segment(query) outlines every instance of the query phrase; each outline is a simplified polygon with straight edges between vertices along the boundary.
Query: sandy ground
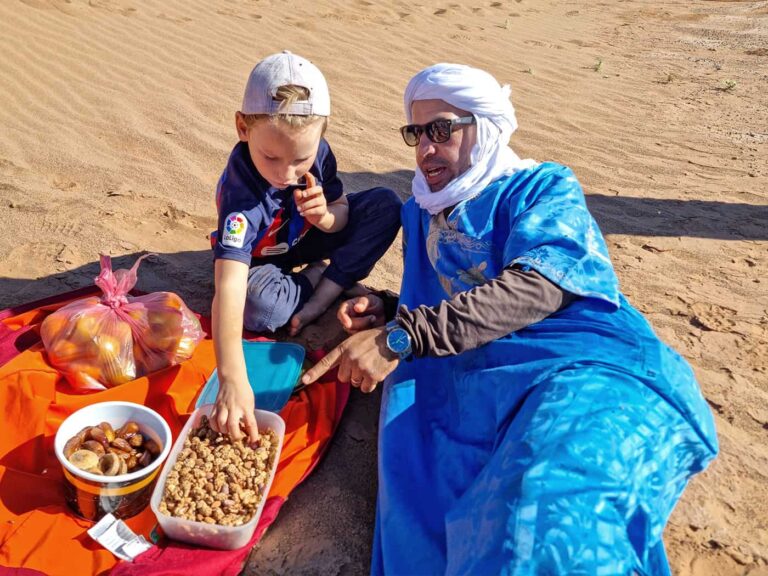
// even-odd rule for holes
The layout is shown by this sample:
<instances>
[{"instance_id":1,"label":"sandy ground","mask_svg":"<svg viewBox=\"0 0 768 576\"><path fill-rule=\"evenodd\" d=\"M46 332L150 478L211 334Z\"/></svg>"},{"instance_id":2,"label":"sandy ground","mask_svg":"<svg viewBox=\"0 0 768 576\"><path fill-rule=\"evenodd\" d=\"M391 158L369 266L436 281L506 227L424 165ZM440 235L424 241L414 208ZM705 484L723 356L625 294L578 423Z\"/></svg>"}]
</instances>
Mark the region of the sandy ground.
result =
<instances>
[{"instance_id":1,"label":"sandy ground","mask_svg":"<svg viewBox=\"0 0 768 576\"><path fill-rule=\"evenodd\" d=\"M285 48L309 57L326 73L332 92L333 116L328 135L349 191L380 183L408 195L413 159L396 130L403 121L401 95L408 78L421 67L443 60L481 66L512 86L520 126L511 143L521 156L570 164L583 183L591 209L603 229L625 294L646 314L661 336L691 360L717 419L722 452L715 464L692 482L672 516L665 537L674 573L711 576L768 574L768 66L768 1L645 1L525 0L476 2L332 0L2 0L0 12L0 308L92 283L100 250L126 266L143 250L158 253L142 267L139 288L177 290L195 310L208 314L213 291L207 235L215 226L213 188L235 139L233 118L247 74L259 58ZM246 564L245 574L364 574L368 568L375 503L375 446L378 397L353 394L346 417L325 461L297 492ZM367 280L372 287L398 289L401 266L399 248L393 247ZM298 338L312 348L333 343L342 336L330 313Z\"/></svg>"}]
</instances>

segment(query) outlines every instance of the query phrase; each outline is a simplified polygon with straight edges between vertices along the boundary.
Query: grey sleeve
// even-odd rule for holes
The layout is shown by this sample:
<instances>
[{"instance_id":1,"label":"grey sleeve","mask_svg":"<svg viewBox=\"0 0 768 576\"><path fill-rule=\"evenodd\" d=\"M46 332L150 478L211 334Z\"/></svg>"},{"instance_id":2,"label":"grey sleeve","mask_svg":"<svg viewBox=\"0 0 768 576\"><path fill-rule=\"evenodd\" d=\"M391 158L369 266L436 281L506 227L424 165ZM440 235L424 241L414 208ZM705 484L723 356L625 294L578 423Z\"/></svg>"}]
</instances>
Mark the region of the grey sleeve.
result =
<instances>
[{"instance_id":1,"label":"grey sleeve","mask_svg":"<svg viewBox=\"0 0 768 576\"><path fill-rule=\"evenodd\" d=\"M503 270L499 276L481 285L460 293L434 307L421 306L409 311L404 305L399 308L396 318L411 336L414 355L439 357L460 354L539 321L564 307L574 299L572 295L533 270L523 270L515 266L509 266Z\"/></svg>"}]
</instances>

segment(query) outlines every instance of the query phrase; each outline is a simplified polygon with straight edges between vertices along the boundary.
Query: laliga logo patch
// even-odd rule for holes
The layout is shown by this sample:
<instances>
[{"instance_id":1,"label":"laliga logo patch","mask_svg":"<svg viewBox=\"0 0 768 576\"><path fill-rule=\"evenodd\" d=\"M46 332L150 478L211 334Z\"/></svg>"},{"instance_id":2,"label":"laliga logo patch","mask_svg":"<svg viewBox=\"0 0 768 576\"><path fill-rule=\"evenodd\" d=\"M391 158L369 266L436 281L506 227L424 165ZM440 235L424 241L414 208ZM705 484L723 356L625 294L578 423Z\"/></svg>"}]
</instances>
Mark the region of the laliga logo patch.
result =
<instances>
[{"instance_id":1,"label":"laliga logo patch","mask_svg":"<svg viewBox=\"0 0 768 576\"><path fill-rule=\"evenodd\" d=\"M246 230L248 225L247 221L242 213L233 213L227 217L224 224L223 237L221 241L222 245L231 247L242 248L244 243Z\"/></svg>"}]
</instances>

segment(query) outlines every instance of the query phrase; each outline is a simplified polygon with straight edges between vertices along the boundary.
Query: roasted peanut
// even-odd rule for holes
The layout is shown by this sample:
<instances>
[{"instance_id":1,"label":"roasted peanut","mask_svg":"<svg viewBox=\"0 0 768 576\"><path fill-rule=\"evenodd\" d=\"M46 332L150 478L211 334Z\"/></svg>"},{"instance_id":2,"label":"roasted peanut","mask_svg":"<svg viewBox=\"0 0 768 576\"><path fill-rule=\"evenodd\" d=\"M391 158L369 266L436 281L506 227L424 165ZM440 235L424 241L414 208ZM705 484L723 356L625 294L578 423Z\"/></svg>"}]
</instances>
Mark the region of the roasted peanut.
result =
<instances>
[{"instance_id":1,"label":"roasted peanut","mask_svg":"<svg viewBox=\"0 0 768 576\"><path fill-rule=\"evenodd\" d=\"M232 443L228 436L213 431L204 416L199 426L191 431L177 460L167 477L160 509L163 514L195 521L230 526L238 526L250 521L263 498L268 471L274 460L277 444L276 434L271 430L263 432L257 445L252 447L240 441Z\"/></svg>"}]
</instances>

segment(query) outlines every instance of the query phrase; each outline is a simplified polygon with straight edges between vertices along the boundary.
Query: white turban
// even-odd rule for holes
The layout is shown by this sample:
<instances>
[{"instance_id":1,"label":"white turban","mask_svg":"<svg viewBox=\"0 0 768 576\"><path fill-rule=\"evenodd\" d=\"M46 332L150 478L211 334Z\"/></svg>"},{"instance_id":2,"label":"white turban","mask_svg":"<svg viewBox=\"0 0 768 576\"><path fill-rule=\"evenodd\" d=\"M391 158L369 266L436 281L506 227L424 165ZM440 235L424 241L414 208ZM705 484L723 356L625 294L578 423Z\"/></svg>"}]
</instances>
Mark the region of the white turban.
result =
<instances>
[{"instance_id":1,"label":"white turban","mask_svg":"<svg viewBox=\"0 0 768 576\"><path fill-rule=\"evenodd\" d=\"M407 86L404 97L405 113L408 123L412 122L412 102L416 100L439 99L475 115L477 126L477 141L471 152L471 167L436 193L431 191L421 170L417 165L412 185L413 194L418 205L433 215L447 208L478 195L491 183L505 175L536 165L534 160L521 160L508 145L509 139L517 127L514 109L509 99L511 90L508 85L500 86L496 79L485 71L463 65L442 63L426 68L414 76Z\"/></svg>"}]
</instances>

